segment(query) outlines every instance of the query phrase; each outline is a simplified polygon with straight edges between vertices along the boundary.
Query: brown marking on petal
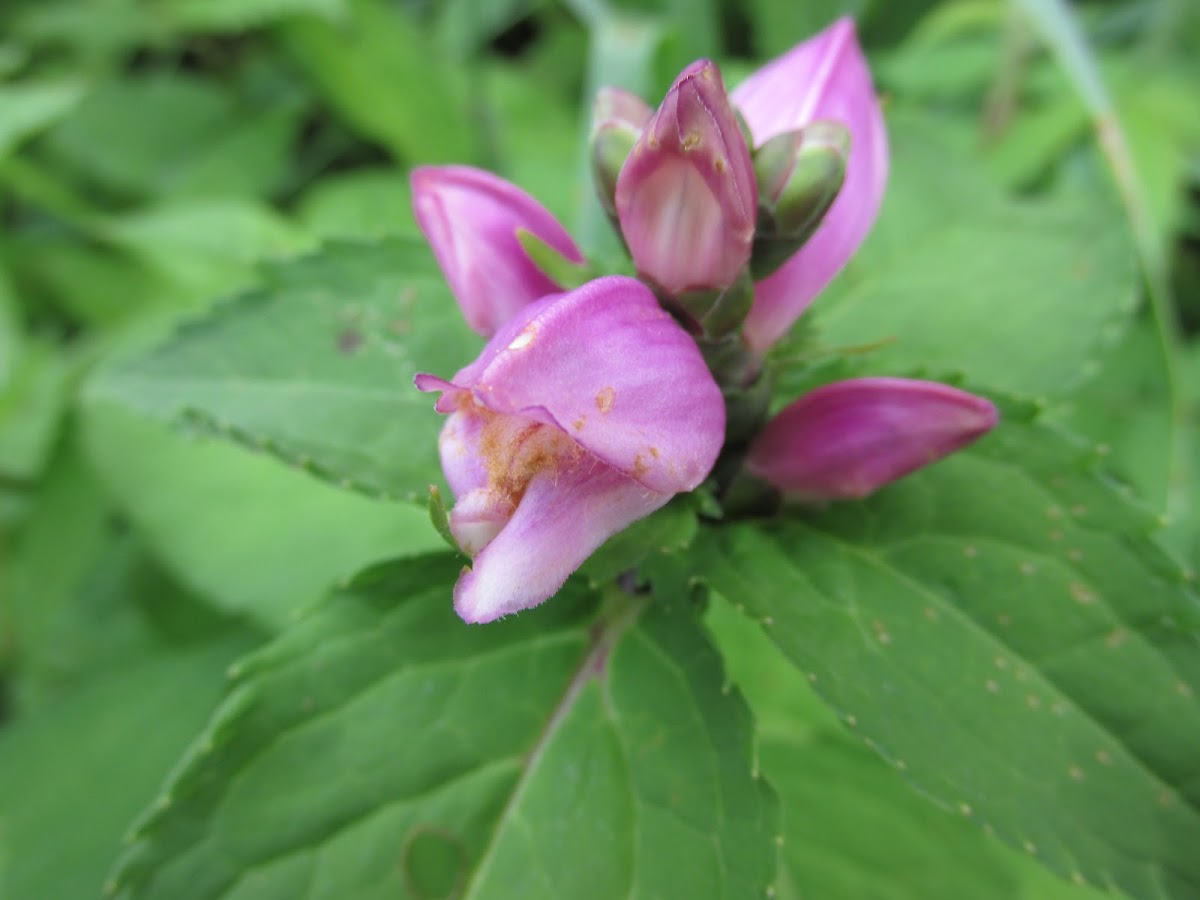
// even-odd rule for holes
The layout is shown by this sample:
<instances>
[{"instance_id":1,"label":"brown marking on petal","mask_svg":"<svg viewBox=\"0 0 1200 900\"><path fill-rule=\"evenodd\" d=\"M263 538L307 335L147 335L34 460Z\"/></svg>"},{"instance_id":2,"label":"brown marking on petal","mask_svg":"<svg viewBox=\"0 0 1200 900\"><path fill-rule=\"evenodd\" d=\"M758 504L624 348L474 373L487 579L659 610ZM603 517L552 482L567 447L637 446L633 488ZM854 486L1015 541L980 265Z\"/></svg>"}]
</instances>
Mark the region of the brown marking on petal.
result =
<instances>
[{"instance_id":1,"label":"brown marking on petal","mask_svg":"<svg viewBox=\"0 0 1200 900\"><path fill-rule=\"evenodd\" d=\"M690 152L701 144L701 138L698 133L692 132L685 135L681 143L681 147L684 152Z\"/></svg>"},{"instance_id":2,"label":"brown marking on petal","mask_svg":"<svg viewBox=\"0 0 1200 900\"><path fill-rule=\"evenodd\" d=\"M602 414L607 414L611 409L615 400L615 389L609 385L596 394L595 401L597 407Z\"/></svg>"},{"instance_id":3,"label":"brown marking on petal","mask_svg":"<svg viewBox=\"0 0 1200 900\"><path fill-rule=\"evenodd\" d=\"M478 451L487 472L488 489L502 502L513 508L519 503L533 477L545 471L556 475L583 455L583 450L558 428L518 416L501 414L476 406L473 412L485 420L478 441Z\"/></svg>"},{"instance_id":4,"label":"brown marking on petal","mask_svg":"<svg viewBox=\"0 0 1200 900\"><path fill-rule=\"evenodd\" d=\"M715 170L719 173L724 173L726 166L726 160L722 157L714 157L713 165Z\"/></svg>"},{"instance_id":5,"label":"brown marking on petal","mask_svg":"<svg viewBox=\"0 0 1200 900\"><path fill-rule=\"evenodd\" d=\"M650 454L654 459L658 459L660 456L660 449L652 445L649 449Z\"/></svg>"},{"instance_id":6,"label":"brown marking on petal","mask_svg":"<svg viewBox=\"0 0 1200 900\"><path fill-rule=\"evenodd\" d=\"M572 423L573 428L577 431L580 431L586 426L587 414L583 414Z\"/></svg>"},{"instance_id":7,"label":"brown marking on petal","mask_svg":"<svg viewBox=\"0 0 1200 900\"><path fill-rule=\"evenodd\" d=\"M649 471L649 467L645 462L641 453L636 454L633 462L632 471L635 478L641 478Z\"/></svg>"}]
</instances>

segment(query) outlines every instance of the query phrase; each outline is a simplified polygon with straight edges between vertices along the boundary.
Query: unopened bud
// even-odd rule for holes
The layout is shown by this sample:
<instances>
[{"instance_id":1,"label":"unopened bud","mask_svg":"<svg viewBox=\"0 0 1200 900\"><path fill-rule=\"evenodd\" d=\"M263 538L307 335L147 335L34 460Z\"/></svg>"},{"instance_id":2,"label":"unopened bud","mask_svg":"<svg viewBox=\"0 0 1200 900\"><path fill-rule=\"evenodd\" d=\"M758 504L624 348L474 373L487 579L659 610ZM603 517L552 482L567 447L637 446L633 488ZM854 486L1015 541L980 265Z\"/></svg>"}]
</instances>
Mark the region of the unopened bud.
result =
<instances>
[{"instance_id":1,"label":"unopened bud","mask_svg":"<svg viewBox=\"0 0 1200 900\"><path fill-rule=\"evenodd\" d=\"M755 278L764 278L789 258L814 234L836 198L844 182L850 150L850 134L841 124L821 120L799 130L785 132L772 138L754 152L754 166L759 198L759 218L752 263Z\"/></svg>"},{"instance_id":2,"label":"unopened bud","mask_svg":"<svg viewBox=\"0 0 1200 900\"><path fill-rule=\"evenodd\" d=\"M814 502L864 497L887 484L966 446L991 430L997 424L998 412L989 400L939 383L893 378L861 378L832 383L816 389L783 409L756 437L745 460L750 473L765 480L794 499Z\"/></svg>"}]
</instances>

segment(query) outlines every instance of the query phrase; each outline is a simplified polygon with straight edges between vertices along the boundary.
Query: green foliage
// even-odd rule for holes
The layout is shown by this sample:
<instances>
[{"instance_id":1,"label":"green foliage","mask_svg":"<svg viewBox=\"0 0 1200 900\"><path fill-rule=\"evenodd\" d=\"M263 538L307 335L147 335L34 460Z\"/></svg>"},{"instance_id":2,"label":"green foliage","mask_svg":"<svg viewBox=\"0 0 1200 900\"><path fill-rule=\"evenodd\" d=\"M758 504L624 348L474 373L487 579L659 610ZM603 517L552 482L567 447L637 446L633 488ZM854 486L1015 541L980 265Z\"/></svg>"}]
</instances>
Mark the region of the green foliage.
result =
<instances>
[{"instance_id":1,"label":"green foliage","mask_svg":"<svg viewBox=\"0 0 1200 900\"><path fill-rule=\"evenodd\" d=\"M425 370L449 376L476 353L477 341L467 330L427 249L413 241L392 240L371 244L332 243L313 255L262 272L263 286L190 323L149 354L117 365L93 385L94 396L112 399L164 421L189 424L267 450L339 484L381 496L423 499L427 485L441 480L435 447L439 422L429 398L411 387L414 374Z\"/></svg>"},{"instance_id":2,"label":"green foliage","mask_svg":"<svg viewBox=\"0 0 1200 900\"><path fill-rule=\"evenodd\" d=\"M1104 891L1153 900L1194 897L1200 889L1200 647L1194 572L1200 567L1200 9L1196 4L817 0L7 0L0 17L0 896L141 897L714 897L1087 900ZM884 212L868 242L776 353L775 405L833 378L878 374L952 379L1004 397L1004 425L987 441L864 502L788 511L770 523L723 514L712 482L611 538L546 606L489 626L464 626L452 613L452 583L467 559L441 547L453 498L442 483L433 399L411 386L419 370L449 378L480 350L412 218L408 169L422 163L482 164L528 190L567 225L597 272L630 269L586 177L590 96L600 85L624 86L654 103L682 66L702 54L718 59L729 83L844 14L855 15L884 104L893 156Z\"/></svg>"},{"instance_id":3,"label":"green foliage","mask_svg":"<svg viewBox=\"0 0 1200 900\"><path fill-rule=\"evenodd\" d=\"M960 373L972 382L1035 396L1058 393L1083 379L1133 308L1134 257L1125 230L1104 192L1063 191L1038 200L1014 200L997 189L979 168L945 146L930 123L898 119L891 123L892 174L884 211L866 245L812 311L824 340L836 346L879 345L869 355L870 369L883 374L921 370L937 374Z\"/></svg>"},{"instance_id":4,"label":"green foliage","mask_svg":"<svg viewBox=\"0 0 1200 900\"><path fill-rule=\"evenodd\" d=\"M1192 897L1200 875L1193 849L1200 840L1200 795L1195 792L1200 719L1195 686L1200 678L1200 610L1190 584L1194 579L1147 539L1154 516L1123 499L1095 473L1097 454L1043 427L1011 418L993 437L858 507L843 507L761 528L746 524L702 533L688 559L711 588L754 618L853 731L934 799L1081 882L1118 886L1136 896Z\"/></svg>"},{"instance_id":5,"label":"green foliage","mask_svg":"<svg viewBox=\"0 0 1200 900\"><path fill-rule=\"evenodd\" d=\"M289 629L279 639L236 665L230 693L148 814L135 825L133 842L113 877L115 897L293 897L300 889L316 897L466 897L671 895L680 890L690 897L760 897L773 876L776 826L773 796L751 771L750 719L739 697L724 690L719 661L687 609L626 598L596 619L594 594L570 588L542 613L488 628L459 628L446 600L458 561L442 555L373 571ZM326 766L331 755L340 760L336 776Z\"/></svg>"}]
</instances>

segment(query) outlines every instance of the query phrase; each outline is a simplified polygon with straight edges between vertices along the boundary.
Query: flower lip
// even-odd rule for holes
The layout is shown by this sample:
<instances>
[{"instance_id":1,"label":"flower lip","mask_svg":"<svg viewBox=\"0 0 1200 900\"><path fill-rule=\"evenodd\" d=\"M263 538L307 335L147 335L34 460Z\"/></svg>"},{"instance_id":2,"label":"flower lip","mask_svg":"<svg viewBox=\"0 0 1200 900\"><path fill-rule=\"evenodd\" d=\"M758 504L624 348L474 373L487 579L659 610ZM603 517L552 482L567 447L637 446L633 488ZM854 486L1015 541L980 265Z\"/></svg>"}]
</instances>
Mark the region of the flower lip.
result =
<instances>
[{"instance_id":1,"label":"flower lip","mask_svg":"<svg viewBox=\"0 0 1200 900\"><path fill-rule=\"evenodd\" d=\"M587 452L654 492L675 493L694 489L708 475L724 441L724 401L694 341L663 311L650 291L636 279L606 275L572 292L532 303L496 333L479 358L447 381L424 373L413 379L419 390L444 392L435 408L450 413L468 401L497 414L520 416L559 429Z\"/></svg>"}]
</instances>

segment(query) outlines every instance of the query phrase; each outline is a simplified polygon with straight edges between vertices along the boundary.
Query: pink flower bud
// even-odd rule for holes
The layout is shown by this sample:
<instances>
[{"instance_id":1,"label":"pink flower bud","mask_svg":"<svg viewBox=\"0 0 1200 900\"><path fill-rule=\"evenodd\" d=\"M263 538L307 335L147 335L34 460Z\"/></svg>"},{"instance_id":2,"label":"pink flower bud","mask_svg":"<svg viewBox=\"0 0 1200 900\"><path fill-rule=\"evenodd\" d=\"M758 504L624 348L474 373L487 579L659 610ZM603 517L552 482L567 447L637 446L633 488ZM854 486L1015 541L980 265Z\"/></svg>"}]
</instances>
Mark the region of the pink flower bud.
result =
<instances>
[{"instance_id":1,"label":"pink flower bud","mask_svg":"<svg viewBox=\"0 0 1200 900\"><path fill-rule=\"evenodd\" d=\"M833 500L864 497L884 485L960 449L988 432L997 423L998 413L991 401L939 383L893 378L863 378L832 383L808 393L782 410L763 430L751 445L746 464L750 473L765 480L793 498L803 500Z\"/></svg>"},{"instance_id":2,"label":"pink flower bud","mask_svg":"<svg viewBox=\"0 0 1200 900\"><path fill-rule=\"evenodd\" d=\"M780 338L847 262L865 238L879 213L888 172L888 150L884 122L867 65L856 37L853 21L845 18L755 72L734 90L731 97L746 119L758 147L780 133L798 130L820 119L840 124L850 133L850 151L843 185L814 235L779 268L757 285L755 303L745 323L745 339L754 350L763 351Z\"/></svg>"},{"instance_id":3,"label":"pink flower bud","mask_svg":"<svg viewBox=\"0 0 1200 900\"><path fill-rule=\"evenodd\" d=\"M749 260L757 210L756 184L750 154L716 65L703 59L689 66L681 73L646 126L620 172L616 183L615 204L622 232L638 272L671 295L698 290L718 290L732 285Z\"/></svg>"},{"instance_id":4,"label":"pink flower bud","mask_svg":"<svg viewBox=\"0 0 1200 900\"><path fill-rule=\"evenodd\" d=\"M450 414L439 440L442 465L457 502L449 514L450 531L474 564L460 578L454 590L456 610L467 622L485 622L542 603L608 537L664 505L674 494L696 488L714 465L724 437L725 403L694 341L661 308L651 291L631 277L611 276L597 279L572 292L530 304L495 334L478 359L447 381L423 373L415 379L420 391L443 391L435 409Z\"/></svg>"},{"instance_id":5,"label":"pink flower bud","mask_svg":"<svg viewBox=\"0 0 1200 900\"><path fill-rule=\"evenodd\" d=\"M584 258L567 232L538 201L511 183L485 171L465 166L431 166L414 169L411 175L413 206L417 221L426 236L469 325L480 334L490 336L528 304L550 293L560 292L563 288L537 267L519 243L517 230L525 229L573 262L582 263Z\"/></svg>"}]
</instances>

